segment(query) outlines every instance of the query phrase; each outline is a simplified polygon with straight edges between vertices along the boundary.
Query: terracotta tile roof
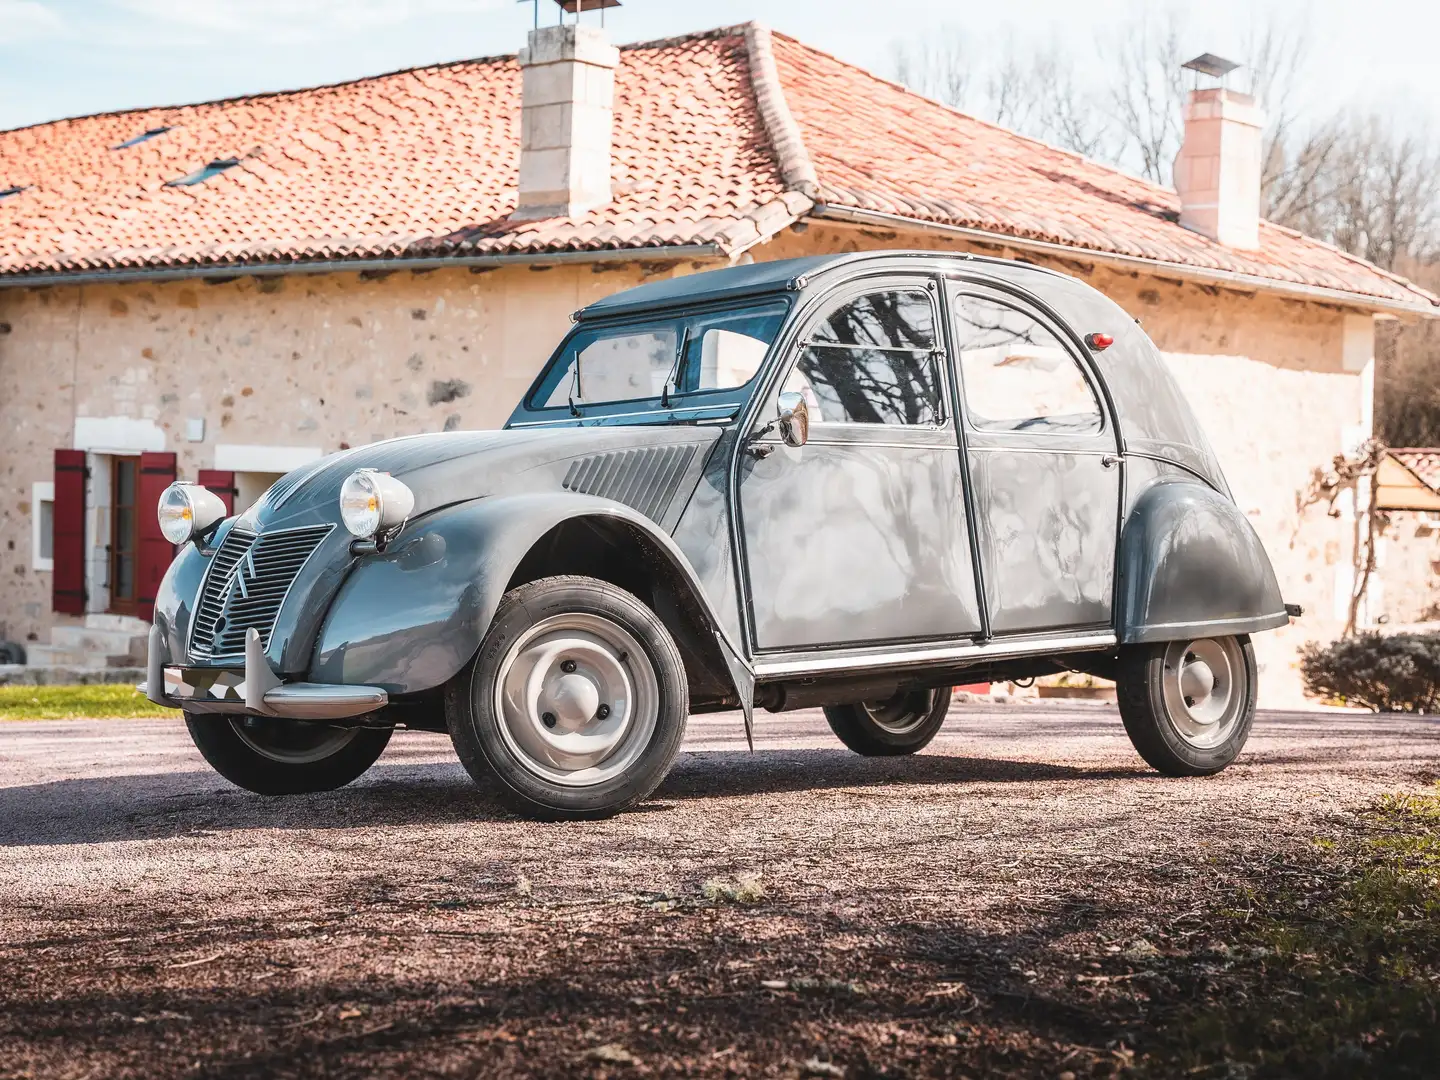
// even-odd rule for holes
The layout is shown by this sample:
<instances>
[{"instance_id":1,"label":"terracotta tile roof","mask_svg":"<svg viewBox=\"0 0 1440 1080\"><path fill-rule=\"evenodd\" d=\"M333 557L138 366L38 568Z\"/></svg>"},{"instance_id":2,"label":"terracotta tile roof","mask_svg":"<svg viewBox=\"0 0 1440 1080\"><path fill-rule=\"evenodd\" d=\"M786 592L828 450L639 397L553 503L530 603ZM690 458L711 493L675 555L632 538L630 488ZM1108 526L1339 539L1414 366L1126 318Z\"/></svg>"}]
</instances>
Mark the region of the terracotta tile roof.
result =
<instances>
[{"instance_id":1,"label":"terracotta tile roof","mask_svg":"<svg viewBox=\"0 0 1440 1080\"><path fill-rule=\"evenodd\" d=\"M1388 450L1388 454L1430 488L1440 493L1440 448L1393 448Z\"/></svg>"},{"instance_id":2,"label":"terracotta tile roof","mask_svg":"<svg viewBox=\"0 0 1440 1080\"><path fill-rule=\"evenodd\" d=\"M25 190L0 199L0 275L420 256L478 255L702 245L736 256L811 210L816 201L1132 257L1339 291L1401 304L1428 306L1436 299L1392 275L1292 231L1265 224L1260 252L1238 253L1179 227L1174 193L947 109L779 34L752 25L624 48L616 79L614 201L582 218L511 223L518 170L520 72L515 57L482 59L394 73L345 84L196 105L95 115L0 133L0 191L14 184ZM166 186L212 161L232 158L240 163L193 187ZM150 128L172 130L125 149L111 149Z\"/></svg>"},{"instance_id":3,"label":"terracotta tile roof","mask_svg":"<svg viewBox=\"0 0 1440 1080\"><path fill-rule=\"evenodd\" d=\"M1249 253L1231 249L1178 225L1179 199L1175 192L976 119L887 82L776 33L775 54L786 97L819 180L819 201L1115 254L1353 293L1422 306L1437 300L1403 279L1293 230L1262 221L1260 250Z\"/></svg>"}]
</instances>

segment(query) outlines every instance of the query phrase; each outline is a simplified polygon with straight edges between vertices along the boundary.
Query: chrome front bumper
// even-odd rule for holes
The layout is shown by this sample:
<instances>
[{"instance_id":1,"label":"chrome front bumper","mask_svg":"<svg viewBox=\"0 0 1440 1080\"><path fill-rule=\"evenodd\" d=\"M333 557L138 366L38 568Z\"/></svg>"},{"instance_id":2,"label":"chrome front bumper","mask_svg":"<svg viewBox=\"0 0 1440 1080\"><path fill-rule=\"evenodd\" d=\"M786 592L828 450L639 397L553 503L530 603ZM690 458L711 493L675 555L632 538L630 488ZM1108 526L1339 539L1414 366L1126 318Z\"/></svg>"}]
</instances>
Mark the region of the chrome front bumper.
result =
<instances>
[{"instance_id":1,"label":"chrome front bumper","mask_svg":"<svg viewBox=\"0 0 1440 1080\"><path fill-rule=\"evenodd\" d=\"M272 670L262 650L258 632L252 628L246 634L245 665L243 670L177 667L168 665L163 633L154 625L149 634L146 681L137 688L156 704L198 713L250 714L304 720L330 720L361 716L387 705L389 696L384 689L368 686L300 682L284 683Z\"/></svg>"}]
</instances>

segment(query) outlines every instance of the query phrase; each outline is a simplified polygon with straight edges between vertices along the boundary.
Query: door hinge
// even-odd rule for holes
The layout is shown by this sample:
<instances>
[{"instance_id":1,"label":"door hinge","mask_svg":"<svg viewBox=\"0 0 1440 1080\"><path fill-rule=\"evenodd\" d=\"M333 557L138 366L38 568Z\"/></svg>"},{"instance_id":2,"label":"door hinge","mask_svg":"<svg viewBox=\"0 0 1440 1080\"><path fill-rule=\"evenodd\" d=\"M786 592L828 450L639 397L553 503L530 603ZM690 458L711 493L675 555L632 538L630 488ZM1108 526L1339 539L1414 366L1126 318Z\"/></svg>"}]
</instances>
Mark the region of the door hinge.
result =
<instances>
[{"instance_id":1,"label":"door hinge","mask_svg":"<svg viewBox=\"0 0 1440 1080\"><path fill-rule=\"evenodd\" d=\"M1100 460L1103 467L1108 469L1122 463L1123 459L1121 456L1106 454Z\"/></svg>"}]
</instances>

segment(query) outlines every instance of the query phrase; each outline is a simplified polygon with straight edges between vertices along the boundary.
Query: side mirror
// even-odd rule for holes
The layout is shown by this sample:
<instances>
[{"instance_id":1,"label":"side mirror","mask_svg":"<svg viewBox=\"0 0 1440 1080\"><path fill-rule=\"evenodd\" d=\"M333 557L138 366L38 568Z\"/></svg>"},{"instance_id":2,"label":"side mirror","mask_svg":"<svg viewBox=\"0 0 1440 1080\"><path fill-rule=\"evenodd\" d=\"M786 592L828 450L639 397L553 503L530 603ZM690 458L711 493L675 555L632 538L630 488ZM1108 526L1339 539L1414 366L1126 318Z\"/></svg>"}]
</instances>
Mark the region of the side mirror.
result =
<instances>
[{"instance_id":1,"label":"side mirror","mask_svg":"<svg viewBox=\"0 0 1440 1080\"><path fill-rule=\"evenodd\" d=\"M789 391L778 394L778 428L784 442L791 447L802 447L808 440L809 418L808 407L804 397L800 392Z\"/></svg>"}]
</instances>

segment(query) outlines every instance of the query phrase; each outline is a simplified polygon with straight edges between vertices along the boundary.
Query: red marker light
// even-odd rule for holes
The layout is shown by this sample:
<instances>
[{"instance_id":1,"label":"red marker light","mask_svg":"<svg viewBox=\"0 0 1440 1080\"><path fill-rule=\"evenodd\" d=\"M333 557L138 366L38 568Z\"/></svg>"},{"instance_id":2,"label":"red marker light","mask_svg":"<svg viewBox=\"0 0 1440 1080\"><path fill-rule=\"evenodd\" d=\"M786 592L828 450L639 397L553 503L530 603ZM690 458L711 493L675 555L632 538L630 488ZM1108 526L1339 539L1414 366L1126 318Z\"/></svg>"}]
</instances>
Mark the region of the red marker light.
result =
<instances>
[{"instance_id":1,"label":"red marker light","mask_svg":"<svg viewBox=\"0 0 1440 1080\"><path fill-rule=\"evenodd\" d=\"M1088 348L1094 351L1102 351L1110 347L1114 342L1113 336L1102 333L1090 333L1085 336L1084 341Z\"/></svg>"}]
</instances>

